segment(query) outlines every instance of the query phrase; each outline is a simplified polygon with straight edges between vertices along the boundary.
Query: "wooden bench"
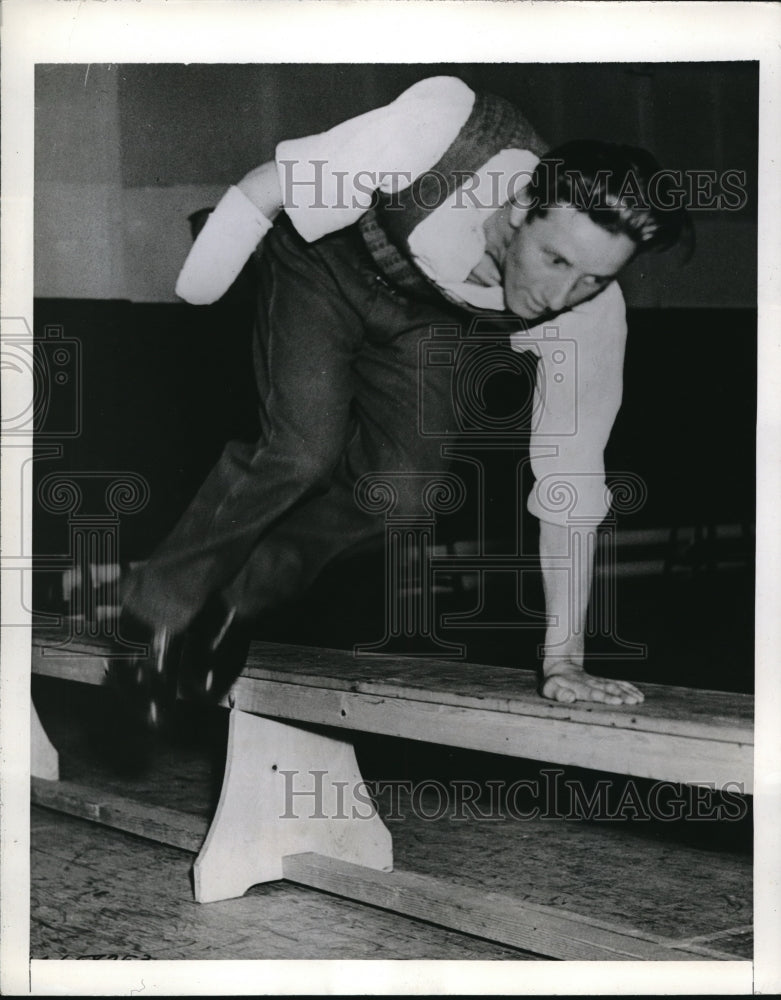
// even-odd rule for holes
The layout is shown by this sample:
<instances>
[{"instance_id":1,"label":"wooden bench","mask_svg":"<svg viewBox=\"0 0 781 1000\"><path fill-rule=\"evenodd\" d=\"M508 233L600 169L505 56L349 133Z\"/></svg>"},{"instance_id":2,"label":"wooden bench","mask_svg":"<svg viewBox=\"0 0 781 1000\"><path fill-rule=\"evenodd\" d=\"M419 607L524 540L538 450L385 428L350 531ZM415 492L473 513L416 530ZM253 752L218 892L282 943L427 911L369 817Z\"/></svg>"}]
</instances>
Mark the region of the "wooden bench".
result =
<instances>
[{"instance_id":1,"label":"wooden bench","mask_svg":"<svg viewBox=\"0 0 781 1000\"><path fill-rule=\"evenodd\" d=\"M656 937L548 907L535 906L497 893L481 893L434 879L393 870L392 837L365 794L349 731L383 735L666 781L752 792L753 767L753 698L743 695L643 684L647 702L640 706L612 708L591 704L559 705L539 698L533 672L413 658L355 657L349 652L255 642L245 669L224 702L231 708L226 771L219 805L194 865L195 896L200 903L239 896L254 884L283 878L538 953L566 959L651 959L734 958L701 943ZM98 639L63 640L43 631L33 637L33 672L93 684L102 684L107 664L105 644ZM52 805L50 783L56 776L56 756L33 712L33 774L38 780L38 801ZM187 830L174 842L191 849L199 831ZM112 808L95 806L89 815L104 823ZM171 817L163 817L157 827L170 828Z\"/></svg>"}]
</instances>

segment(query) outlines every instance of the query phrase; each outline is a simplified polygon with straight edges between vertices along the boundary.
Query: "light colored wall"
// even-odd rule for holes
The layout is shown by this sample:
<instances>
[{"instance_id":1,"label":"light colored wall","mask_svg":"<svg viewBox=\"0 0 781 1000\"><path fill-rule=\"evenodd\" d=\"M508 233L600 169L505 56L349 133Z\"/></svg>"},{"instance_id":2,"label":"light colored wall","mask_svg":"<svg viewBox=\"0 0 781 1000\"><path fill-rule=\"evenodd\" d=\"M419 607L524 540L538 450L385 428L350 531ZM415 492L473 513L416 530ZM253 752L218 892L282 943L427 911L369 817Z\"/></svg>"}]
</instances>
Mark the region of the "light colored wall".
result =
<instances>
[{"instance_id":1,"label":"light colored wall","mask_svg":"<svg viewBox=\"0 0 781 1000\"><path fill-rule=\"evenodd\" d=\"M191 231L186 217L197 209L214 205L224 191L224 185L183 185L167 187L124 188L122 197L124 254L123 296L134 301L176 301L174 289L179 270L192 244Z\"/></svg>"},{"instance_id":2,"label":"light colored wall","mask_svg":"<svg viewBox=\"0 0 781 1000\"><path fill-rule=\"evenodd\" d=\"M38 297L125 298L140 302L175 301L173 284L191 243L187 215L214 203L229 183L270 156L279 139L314 132L389 100L420 76L457 70L470 85L487 87L517 100L542 132L554 143L573 136L594 135L649 145L667 167L752 168L757 156L751 78L746 66L556 67L264 66L41 66L36 81L35 289ZM754 201L739 213L696 215L697 253L684 267L675 254L639 258L621 281L629 304L640 307L753 307L756 297Z\"/></svg>"},{"instance_id":3,"label":"light colored wall","mask_svg":"<svg viewBox=\"0 0 781 1000\"><path fill-rule=\"evenodd\" d=\"M119 73L116 67L56 67L50 72L39 72L36 82L35 287L37 296L98 299L125 298L137 301L173 301L177 272L192 243L187 216L198 208L214 204L224 189L224 184L183 184L135 187L125 185L121 160Z\"/></svg>"},{"instance_id":4,"label":"light colored wall","mask_svg":"<svg viewBox=\"0 0 781 1000\"><path fill-rule=\"evenodd\" d=\"M116 73L102 67L59 66L39 68L36 75L35 240L35 295L99 298L117 297L125 287L124 251L125 247L120 160L120 128Z\"/></svg>"}]
</instances>

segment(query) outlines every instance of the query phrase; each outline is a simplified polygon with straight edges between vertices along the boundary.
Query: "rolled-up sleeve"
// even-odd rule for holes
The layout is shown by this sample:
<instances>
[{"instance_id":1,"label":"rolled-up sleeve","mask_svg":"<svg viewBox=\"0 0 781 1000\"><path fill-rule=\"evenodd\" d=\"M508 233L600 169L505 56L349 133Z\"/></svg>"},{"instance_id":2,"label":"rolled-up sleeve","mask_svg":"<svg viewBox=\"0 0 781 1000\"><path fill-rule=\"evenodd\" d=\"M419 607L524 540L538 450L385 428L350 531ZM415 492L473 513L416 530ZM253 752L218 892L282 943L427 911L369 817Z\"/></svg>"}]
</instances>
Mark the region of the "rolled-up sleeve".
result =
<instances>
[{"instance_id":1,"label":"rolled-up sleeve","mask_svg":"<svg viewBox=\"0 0 781 1000\"><path fill-rule=\"evenodd\" d=\"M374 191L402 191L418 176L435 165L453 141L471 112L475 97L474 92L458 78L432 77L413 85L390 104L346 121L323 133L281 142L276 149L276 161L284 208L299 234L309 242L354 223L370 207Z\"/></svg>"},{"instance_id":2,"label":"rolled-up sleeve","mask_svg":"<svg viewBox=\"0 0 781 1000\"><path fill-rule=\"evenodd\" d=\"M513 335L512 346L517 350L532 349L539 355L530 440L530 458L535 481L527 501L528 511L541 520L559 525L602 522L609 510L613 498L605 482L604 451L622 400L624 354L627 330L625 304L618 284L614 281L600 295L553 320L531 343L527 334Z\"/></svg>"}]
</instances>

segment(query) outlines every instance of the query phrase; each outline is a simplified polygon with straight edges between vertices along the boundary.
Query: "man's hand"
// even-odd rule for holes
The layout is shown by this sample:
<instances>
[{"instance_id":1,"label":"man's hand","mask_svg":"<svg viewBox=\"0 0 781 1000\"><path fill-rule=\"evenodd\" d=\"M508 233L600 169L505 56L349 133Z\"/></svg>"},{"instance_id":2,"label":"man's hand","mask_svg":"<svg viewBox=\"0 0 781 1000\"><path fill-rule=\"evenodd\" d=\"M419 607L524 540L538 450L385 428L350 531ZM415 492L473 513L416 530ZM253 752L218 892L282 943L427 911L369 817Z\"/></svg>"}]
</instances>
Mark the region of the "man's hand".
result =
<instances>
[{"instance_id":1,"label":"man's hand","mask_svg":"<svg viewBox=\"0 0 781 1000\"><path fill-rule=\"evenodd\" d=\"M543 697L559 702L570 703L577 701L590 701L613 705L635 705L643 702L644 696L641 691L629 682L604 679L590 676L580 665L570 659L543 665L540 693Z\"/></svg>"},{"instance_id":2,"label":"man's hand","mask_svg":"<svg viewBox=\"0 0 781 1000\"><path fill-rule=\"evenodd\" d=\"M593 570L593 553L596 549L595 530L590 533L584 530L570 532L568 528L542 521L540 529L540 551L547 610L550 617L543 652L542 672L539 690L543 697L562 703L586 701L612 705L639 705L645 697L635 686L625 681L615 681L590 676L583 670L586 614Z\"/></svg>"}]
</instances>

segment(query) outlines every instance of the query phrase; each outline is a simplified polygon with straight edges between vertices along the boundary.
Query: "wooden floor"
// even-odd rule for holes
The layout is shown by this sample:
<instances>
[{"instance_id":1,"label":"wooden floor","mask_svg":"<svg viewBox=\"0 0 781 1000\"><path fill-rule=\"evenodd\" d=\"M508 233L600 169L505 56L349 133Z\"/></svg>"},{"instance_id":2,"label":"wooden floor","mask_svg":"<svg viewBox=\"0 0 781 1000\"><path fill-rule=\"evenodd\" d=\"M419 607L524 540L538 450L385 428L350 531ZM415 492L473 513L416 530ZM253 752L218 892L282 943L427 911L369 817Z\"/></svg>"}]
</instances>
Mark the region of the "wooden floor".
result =
<instances>
[{"instance_id":1,"label":"wooden floor","mask_svg":"<svg viewBox=\"0 0 781 1000\"><path fill-rule=\"evenodd\" d=\"M31 824L33 848L31 958L106 956L175 960L224 959L513 959L533 957L428 925L285 883L271 883L253 888L241 899L202 905L193 902L189 874L193 856L185 852L34 807Z\"/></svg>"},{"instance_id":2,"label":"wooden floor","mask_svg":"<svg viewBox=\"0 0 781 1000\"><path fill-rule=\"evenodd\" d=\"M31 954L34 959L105 955L175 959L450 959L534 960L534 956L291 884L273 883L255 887L241 899L200 905L193 902L189 873L194 855L47 810L32 809L32 903ZM466 821L421 819L406 808L403 821L388 816L389 802L381 799L380 808L394 837L396 862L403 870L448 878L475 889L513 892L518 898L672 938L697 939L708 946L748 959L752 952L750 823L593 822L561 819ZM187 731L165 746L147 774L118 778L105 757L106 735L95 728L90 701L101 692L42 678L36 684L36 701L43 721L62 756L62 777L205 817L213 806L220 765L220 723L215 723L209 740ZM451 751L423 759L418 746L400 741L377 741L363 748L364 770L381 777L484 776L501 766L514 768L502 776L530 777L540 766Z\"/></svg>"}]
</instances>

